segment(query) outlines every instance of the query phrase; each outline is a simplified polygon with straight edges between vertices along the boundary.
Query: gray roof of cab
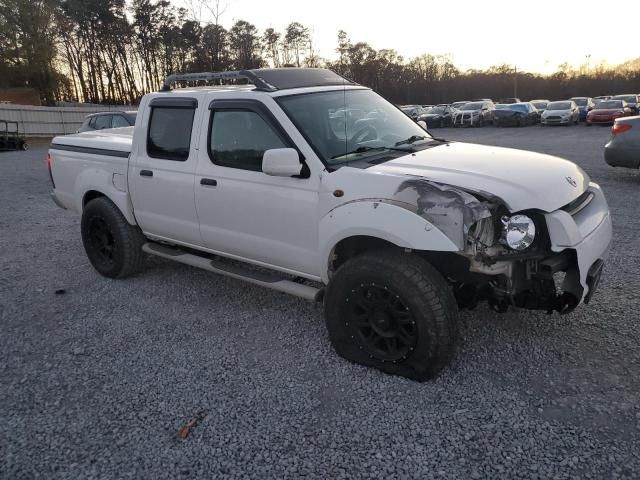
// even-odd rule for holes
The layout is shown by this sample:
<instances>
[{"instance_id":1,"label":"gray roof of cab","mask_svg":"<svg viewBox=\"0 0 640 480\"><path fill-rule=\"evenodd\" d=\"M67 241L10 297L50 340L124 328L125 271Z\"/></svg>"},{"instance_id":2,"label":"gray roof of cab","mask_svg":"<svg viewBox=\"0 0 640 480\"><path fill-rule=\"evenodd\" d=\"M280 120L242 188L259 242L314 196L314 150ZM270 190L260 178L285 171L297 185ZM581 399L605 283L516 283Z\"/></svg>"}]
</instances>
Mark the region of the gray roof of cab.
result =
<instances>
[{"instance_id":1,"label":"gray roof of cab","mask_svg":"<svg viewBox=\"0 0 640 480\"><path fill-rule=\"evenodd\" d=\"M179 74L170 75L165 80L162 91L170 91L172 82L245 80L255 85L257 90L266 91L274 91L286 89L338 85L353 85L354 83L328 69L314 68L274 68L272 69L259 69L223 72L210 72Z\"/></svg>"}]
</instances>

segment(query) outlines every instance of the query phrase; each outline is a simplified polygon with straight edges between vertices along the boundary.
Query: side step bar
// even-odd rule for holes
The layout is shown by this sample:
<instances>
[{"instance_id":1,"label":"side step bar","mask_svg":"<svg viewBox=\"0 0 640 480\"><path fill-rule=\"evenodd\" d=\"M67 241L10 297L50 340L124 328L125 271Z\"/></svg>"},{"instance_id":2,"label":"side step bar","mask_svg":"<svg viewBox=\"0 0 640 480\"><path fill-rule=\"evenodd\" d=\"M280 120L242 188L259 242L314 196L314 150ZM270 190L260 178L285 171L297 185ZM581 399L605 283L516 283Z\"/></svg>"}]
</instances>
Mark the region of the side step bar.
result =
<instances>
[{"instance_id":1,"label":"side step bar","mask_svg":"<svg viewBox=\"0 0 640 480\"><path fill-rule=\"evenodd\" d=\"M155 243L145 243L142 247L143 251L149 254L161 257L215 273L246 281L250 283L313 301L320 301L324 290L292 281L282 277L275 273L270 273L244 268L239 265L232 265L210 257L190 253L180 249Z\"/></svg>"}]
</instances>

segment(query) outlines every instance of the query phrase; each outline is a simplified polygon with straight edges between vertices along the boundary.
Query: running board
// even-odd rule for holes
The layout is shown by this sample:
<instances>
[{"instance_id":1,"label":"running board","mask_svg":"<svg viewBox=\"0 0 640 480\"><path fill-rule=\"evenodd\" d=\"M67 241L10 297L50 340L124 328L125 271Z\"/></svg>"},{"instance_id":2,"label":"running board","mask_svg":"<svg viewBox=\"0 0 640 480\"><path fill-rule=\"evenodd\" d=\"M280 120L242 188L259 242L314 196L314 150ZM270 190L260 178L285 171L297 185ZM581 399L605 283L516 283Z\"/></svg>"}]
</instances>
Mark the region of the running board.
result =
<instances>
[{"instance_id":1,"label":"running board","mask_svg":"<svg viewBox=\"0 0 640 480\"><path fill-rule=\"evenodd\" d=\"M223 275L248 282L257 285L313 301L319 301L322 297L323 289L317 288L292 281L280 276L276 273L263 272L245 268L239 265L232 265L210 257L193 254L173 247L155 243L145 243L142 247L143 251L150 254Z\"/></svg>"}]
</instances>

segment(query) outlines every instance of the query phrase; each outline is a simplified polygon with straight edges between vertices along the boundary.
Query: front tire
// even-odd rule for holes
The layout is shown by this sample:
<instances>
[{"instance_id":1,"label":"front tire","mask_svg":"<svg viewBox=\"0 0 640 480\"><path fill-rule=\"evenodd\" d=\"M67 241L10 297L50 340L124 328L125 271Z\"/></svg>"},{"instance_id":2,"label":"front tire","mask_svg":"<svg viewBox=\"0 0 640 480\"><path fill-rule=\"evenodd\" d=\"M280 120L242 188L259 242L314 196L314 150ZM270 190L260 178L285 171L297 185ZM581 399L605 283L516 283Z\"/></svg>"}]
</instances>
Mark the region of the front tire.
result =
<instances>
[{"instance_id":1,"label":"front tire","mask_svg":"<svg viewBox=\"0 0 640 480\"><path fill-rule=\"evenodd\" d=\"M142 246L146 240L139 228L129 224L116 205L106 197L100 197L89 201L83 210L81 222L81 231L83 244L87 255L92 265L101 275L111 278L123 278L139 272L143 268L144 257Z\"/></svg>"},{"instance_id":2,"label":"front tire","mask_svg":"<svg viewBox=\"0 0 640 480\"><path fill-rule=\"evenodd\" d=\"M455 300L443 277L427 262L418 256L387 250L364 253L347 261L336 271L328 286L325 297L325 318L330 340L338 354L350 361L379 369L385 372L420 381L424 381L434 377L450 360L455 350L458 336L458 312Z\"/></svg>"}]
</instances>

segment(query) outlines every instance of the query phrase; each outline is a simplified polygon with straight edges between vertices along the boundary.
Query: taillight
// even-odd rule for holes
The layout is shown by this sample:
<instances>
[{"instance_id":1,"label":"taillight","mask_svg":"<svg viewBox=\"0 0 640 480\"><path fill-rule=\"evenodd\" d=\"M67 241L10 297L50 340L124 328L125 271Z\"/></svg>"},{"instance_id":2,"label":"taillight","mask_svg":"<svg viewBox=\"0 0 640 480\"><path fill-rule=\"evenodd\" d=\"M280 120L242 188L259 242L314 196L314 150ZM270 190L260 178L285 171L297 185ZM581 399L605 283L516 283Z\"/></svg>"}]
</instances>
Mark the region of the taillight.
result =
<instances>
[{"instance_id":1,"label":"taillight","mask_svg":"<svg viewBox=\"0 0 640 480\"><path fill-rule=\"evenodd\" d=\"M50 152L47 156L47 166L51 182L54 189L55 189L55 184L52 173L52 160Z\"/></svg>"},{"instance_id":2,"label":"taillight","mask_svg":"<svg viewBox=\"0 0 640 480\"><path fill-rule=\"evenodd\" d=\"M633 125L629 124L615 123L612 128L611 131L612 135L616 135L627 131L631 129Z\"/></svg>"}]
</instances>

